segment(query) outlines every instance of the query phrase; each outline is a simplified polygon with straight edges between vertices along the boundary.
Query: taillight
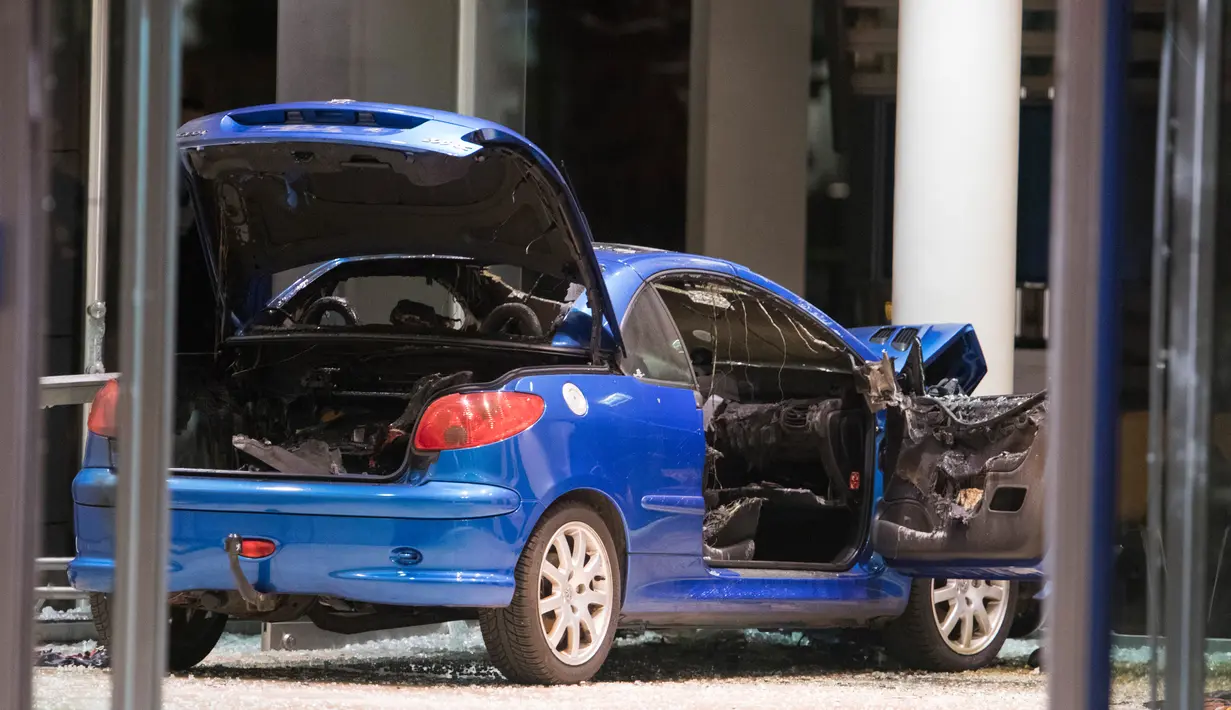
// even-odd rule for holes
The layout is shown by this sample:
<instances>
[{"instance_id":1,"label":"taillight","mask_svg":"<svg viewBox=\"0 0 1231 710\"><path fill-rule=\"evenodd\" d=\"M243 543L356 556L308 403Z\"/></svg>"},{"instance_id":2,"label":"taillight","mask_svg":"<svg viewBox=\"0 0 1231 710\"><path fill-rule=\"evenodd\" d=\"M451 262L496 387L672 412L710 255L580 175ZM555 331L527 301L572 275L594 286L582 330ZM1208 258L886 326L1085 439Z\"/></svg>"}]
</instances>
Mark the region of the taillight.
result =
<instances>
[{"instance_id":1,"label":"taillight","mask_svg":"<svg viewBox=\"0 0 1231 710\"><path fill-rule=\"evenodd\" d=\"M119 385L117 380L109 380L97 393L92 403L87 423L88 429L91 433L111 439L118 437L118 423L117 416L119 393Z\"/></svg>"},{"instance_id":2,"label":"taillight","mask_svg":"<svg viewBox=\"0 0 1231 710\"><path fill-rule=\"evenodd\" d=\"M271 556L276 550L276 544L272 541L261 539L243 539L240 546L239 552L239 556L251 559L258 559Z\"/></svg>"},{"instance_id":3,"label":"taillight","mask_svg":"<svg viewBox=\"0 0 1231 710\"><path fill-rule=\"evenodd\" d=\"M501 441L521 433L533 425L541 416L545 407L543 399L537 395L515 392L452 393L432 402L421 417L415 433L414 448L420 451L438 451L474 447Z\"/></svg>"}]
</instances>

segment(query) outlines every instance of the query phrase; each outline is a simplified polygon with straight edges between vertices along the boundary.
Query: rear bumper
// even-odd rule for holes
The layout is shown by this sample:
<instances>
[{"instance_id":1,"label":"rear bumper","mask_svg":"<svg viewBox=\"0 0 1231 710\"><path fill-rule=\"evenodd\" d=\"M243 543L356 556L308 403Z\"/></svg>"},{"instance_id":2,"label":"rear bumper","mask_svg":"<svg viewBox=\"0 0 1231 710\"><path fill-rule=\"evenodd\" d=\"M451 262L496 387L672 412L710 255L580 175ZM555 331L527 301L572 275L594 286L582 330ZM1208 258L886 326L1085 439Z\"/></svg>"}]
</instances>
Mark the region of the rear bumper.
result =
<instances>
[{"instance_id":1,"label":"rear bumper","mask_svg":"<svg viewBox=\"0 0 1231 710\"><path fill-rule=\"evenodd\" d=\"M533 501L521 501L514 490L483 484L430 482L414 486L398 484L308 484L245 480L176 477L170 480L171 528L168 592L236 589L222 541L230 534L271 539L279 546L270 558L240 563L247 578L261 592L334 596L358 601L418 606L506 606L512 598L514 569L526 535ZM114 583L115 475L106 469L84 469L74 482L78 556L69 566L70 583L80 590L110 592ZM410 566L392 550L409 546L419 552L422 560Z\"/></svg>"}]
</instances>

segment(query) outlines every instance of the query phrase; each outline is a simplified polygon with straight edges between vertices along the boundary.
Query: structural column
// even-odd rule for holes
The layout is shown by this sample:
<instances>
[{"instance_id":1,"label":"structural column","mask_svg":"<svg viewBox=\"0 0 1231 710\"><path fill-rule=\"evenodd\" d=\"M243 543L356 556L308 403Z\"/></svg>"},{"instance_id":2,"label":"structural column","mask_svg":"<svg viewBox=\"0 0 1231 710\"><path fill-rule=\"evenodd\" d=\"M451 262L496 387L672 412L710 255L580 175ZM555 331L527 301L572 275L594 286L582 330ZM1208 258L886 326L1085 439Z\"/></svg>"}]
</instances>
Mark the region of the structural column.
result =
<instances>
[{"instance_id":1,"label":"structural column","mask_svg":"<svg viewBox=\"0 0 1231 710\"><path fill-rule=\"evenodd\" d=\"M689 95L687 250L739 262L794 291L803 292L806 262L806 221L809 81L811 72L812 8L811 0L775 0L771 2L747 2L743 0L694 0Z\"/></svg>"},{"instance_id":2,"label":"structural column","mask_svg":"<svg viewBox=\"0 0 1231 710\"><path fill-rule=\"evenodd\" d=\"M893 251L893 319L895 323L970 322L976 327L990 369L978 391L985 395L1012 391L1016 306L1016 233L1022 0L901 0L899 7L896 150Z\"/></svg>"},{"instance_id":3,"label":"structural column","mask_svg":"<svg viewBox=\"0 0 1231 710\"><path fill-rule=\"evenodd\" d=\"M279 102L340 99L382 102L456 112L482 117L520 131L524 124L527 53L527 0L279 0L276 97ZM303 267L274 277L275 294L308 270ZM356 284L347 298L367 301L363 284Z\"/></svg>"}]
</instances>

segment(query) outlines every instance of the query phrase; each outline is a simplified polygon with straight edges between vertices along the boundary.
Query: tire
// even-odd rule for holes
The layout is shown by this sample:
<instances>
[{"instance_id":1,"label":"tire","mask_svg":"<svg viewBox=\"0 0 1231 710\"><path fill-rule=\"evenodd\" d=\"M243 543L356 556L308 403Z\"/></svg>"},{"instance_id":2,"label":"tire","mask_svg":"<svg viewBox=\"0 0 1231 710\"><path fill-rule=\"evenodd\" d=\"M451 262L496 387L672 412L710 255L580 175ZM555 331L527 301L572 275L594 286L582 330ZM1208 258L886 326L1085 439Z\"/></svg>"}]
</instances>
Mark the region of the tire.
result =
<instances>
[{"instance_id":1,"label":"tire","mask_svg":"<svg viewBox=\"0 0 1231 710\"><path fill-rule=\"evenodd\" d=\"M882 636L887 651L901 663L913 669L944 672L960 672L986 667L995 659L1008 636L1013 622L1017 595L1017 583L989 582L978 580L945 580L917 579L913 583L905 612L885 627ZM988 595L983 602L993 632L989 633L978 622L973 620L970 644L962 644L961 630L969 617L959 614L959 620L948 639L942 632L936 609L944 609L958 601L933 603L933 587L944 596L955 595L963 600ZM990 589L1001 589L1002 598L998 600L991 598Z\"/></svg>"},{"instance_id":2,"label":"tire","mask_svg":"<svg viewBox=\"0 0 1231 710\"><path fill-rule=\"evenodd\" d=\"M190 615L186 607L171 607L169 611L168 646L168 669L173 672L186 671L204 660L215 647L223 632L227 621L226 615L196 610ZM100 646L111 646L111 613L109 596L101 593L91 593L89 598L93 621Z\"/></svg>"},{"instance_id":3,"label":"tire","mask_svg":"<svg viewBox=\"0 0 1231 710\"><path fill-rule=\"evenodd\" d=\"M1041 586L1037 583L1020 583L1017 592L1015 614L1009 633L1009 638L1018 639L1030 636L1041 630L1043 623L1043 607L1042 602L1034 597L1038 592Z\"/></svg>"},{"instance_id":4,"label":"tire","mask_svg":"<svg viewBox=\"0 0 1231 710\"><path fill-rule=\"evenodd\" d=\"M480 609L479 623L492 664L511 682L526 684L573 684L591 680L605 661L616 633L622 590L621 563L610 532L596 509L578 502L566 502L548 511L527 542L515 570L516 585L511 605L503 609ZM572 554L562 560L561 545L571 551L579 549L579 542L585 545L581 569L594 561L601 550L603 557L592 579L576 576L580 572ZM590 600L584 607L591 615L590 629L576 614L581 587ZM540 613L540 599L558 604L556 609ZM546 564L570 581L551 581L558 573L544 572ZM556 645L549 642L548 633L559 633Z\"/></svg>"}]
</instances>

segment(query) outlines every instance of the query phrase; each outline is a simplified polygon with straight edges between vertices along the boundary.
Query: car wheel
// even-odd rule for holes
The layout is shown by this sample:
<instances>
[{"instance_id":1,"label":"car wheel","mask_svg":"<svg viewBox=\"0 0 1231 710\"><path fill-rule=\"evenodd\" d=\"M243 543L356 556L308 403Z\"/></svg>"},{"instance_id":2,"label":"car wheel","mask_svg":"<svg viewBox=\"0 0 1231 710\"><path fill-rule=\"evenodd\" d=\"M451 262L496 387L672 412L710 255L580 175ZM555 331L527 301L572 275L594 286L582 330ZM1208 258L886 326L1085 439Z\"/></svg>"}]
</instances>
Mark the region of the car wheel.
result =
<instances>
[{"instance_id":1,"label":"car wheel","mask_svg":"<svg viewBox=\"0 0 1231 710\"><path fill-rule=\"evenodd\" d=\"M1037 583L1019 583L1015 607L1015 615L1010 628L1009 638L1019 639L1028 637L1041 630L1043 623L1043 602L1035 597L1041 586Z\"/></svg>"},{"instance_id":2,"label":"car wheel","mask_svg":"<svg viewBox=\"0 0 1231 710\"><path fill-rule=\"evenodd\" d=\"M169 608L168 649L168 668L172 671L186 671L204 660L215 647L225 628L228 616L199 609L173 606ZM111 646L111 621L110 596L99 593L91 593L89 598L92 615L100 646Z\"/></svg>"},{"instance_id":3,"label":"car wheel","mask_svg":"<svg viewBox=\"0 0 1231 710\"><path fill-rule=\"evenodd\" d=\"M480 610L480 626L491 661L509 681L531 684L566 684L584 682L593 677L607 657L616 631L621 595L620 563L612 537L600 515L592 507L579 503L566 503L548 512L528 541L515 570L516 587L510 607Z\"/></svg>"},{"instance_id":4,"label":"car wheel","mask_svg":"<svg viewBox=\"0 0 1231 710\"><path fill-rule=\"evenodd\" d=\"M936 579L918 579L913 582L905 613L885 627L883 635L887 651L906 666L923 670L953 672L982 668L995 659L1008 635L1013 618L1017 591L1015 583L1007 581Z\"/></svg>"}]
</instances>

